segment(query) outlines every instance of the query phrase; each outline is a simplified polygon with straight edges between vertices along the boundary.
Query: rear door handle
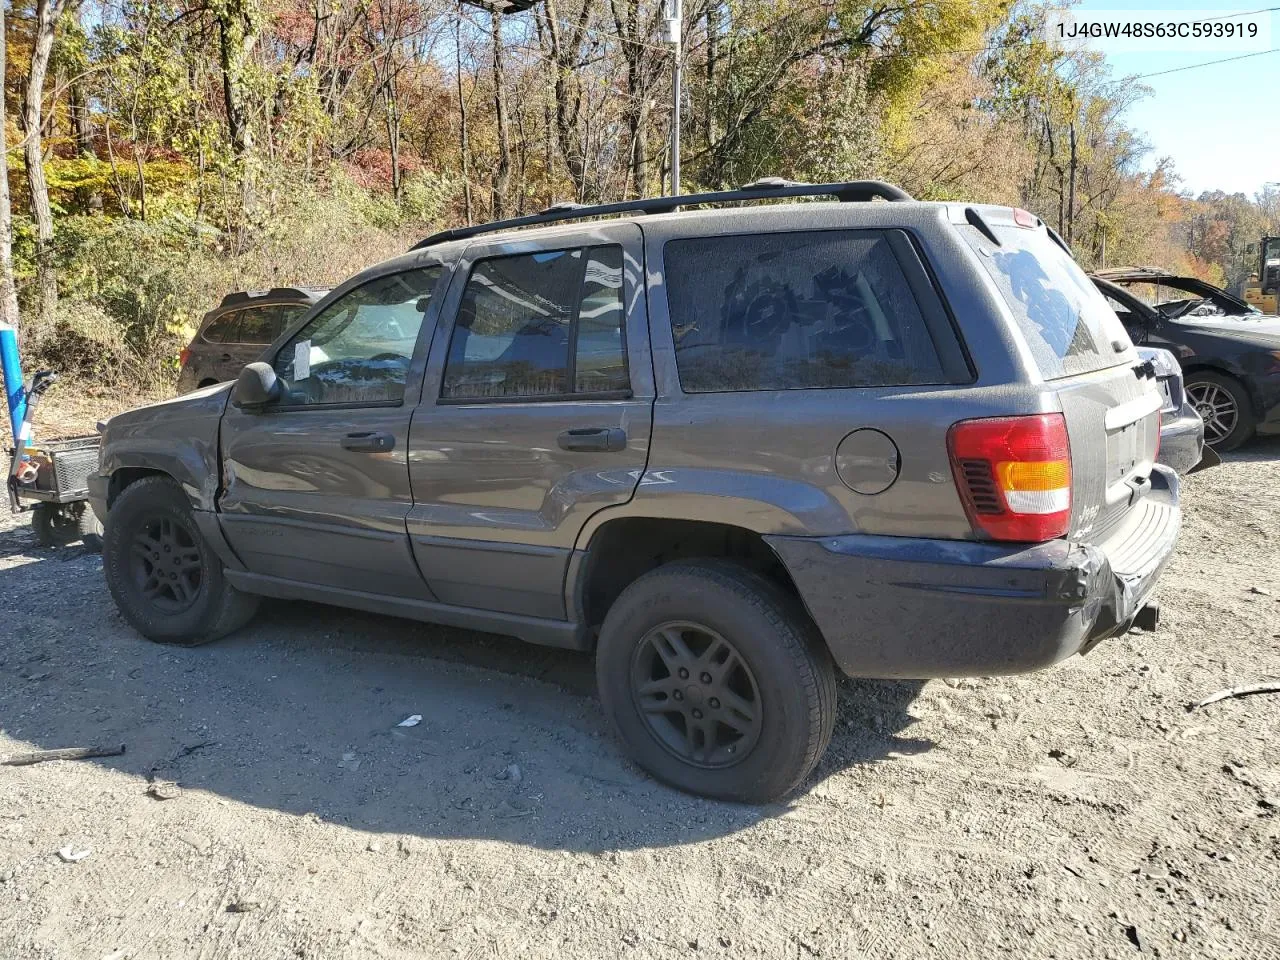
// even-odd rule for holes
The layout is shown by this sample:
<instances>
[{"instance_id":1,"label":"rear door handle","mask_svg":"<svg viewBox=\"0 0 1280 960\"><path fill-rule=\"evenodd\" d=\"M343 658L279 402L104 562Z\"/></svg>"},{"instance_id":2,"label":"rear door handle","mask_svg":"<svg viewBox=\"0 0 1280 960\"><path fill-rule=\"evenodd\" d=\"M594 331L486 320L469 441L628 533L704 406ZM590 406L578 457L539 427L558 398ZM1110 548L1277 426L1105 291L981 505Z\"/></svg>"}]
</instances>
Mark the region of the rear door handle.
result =
<instances>
[{"instance_id":1,"label":"rear door handle","mask_svg":"<svg viewBox=\"0 0 1280 960\"><path fill-rule=\"evenodd\" d=\"M580 428L567 430L559 434L558 439L559 446L564 450L579 452L617 452L626 449L627 437L625 430L618 428Z\"/></svg>"},{"instance_id":2,"label":"rear door handle","mask_svg":"<svg viewBox=\"0 0 1280 960\"><path fill-rule=\"evenodd\" d=\"M389 452L395 448L395 437L391 434L369 431L350 433L344 436L341 441L341 446L347 450L359 452Z\"/></svg>"}]
</instances>

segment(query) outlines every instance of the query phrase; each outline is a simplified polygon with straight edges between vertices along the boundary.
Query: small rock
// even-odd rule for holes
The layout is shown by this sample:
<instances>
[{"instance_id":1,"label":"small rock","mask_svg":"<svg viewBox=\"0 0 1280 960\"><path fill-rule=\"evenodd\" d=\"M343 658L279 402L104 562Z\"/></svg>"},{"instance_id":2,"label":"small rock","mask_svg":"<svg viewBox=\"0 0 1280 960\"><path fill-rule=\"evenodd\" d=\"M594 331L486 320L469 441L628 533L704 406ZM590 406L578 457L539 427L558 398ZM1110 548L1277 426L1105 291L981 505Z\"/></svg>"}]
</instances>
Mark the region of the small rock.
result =
<instances>
[{"instance_id":1,"label":"small rock","mask_svg":"<svg viewBox=\"0 0 1280 960\"><path fill-rule=\"evenodd\" d=\"M226 911L230 913L246 913L253 912L261 908L260 902L249 900L237 901L227 904Z\"/></svg>"},{"instance_id":2,"label":"small rock","mask_svg":"<svg viewBox=\"0 0 1280 960\"><path fill-rule=\"evenodd\" d=\"M1271 594L1269 590L1256 586L1251 586L1249 592L1256 595L1266 596L1270 596Z\"/></svg>"},{"instance_id":3,"label":"small rock","mask_svg":"<svg viewBox=\"0 0 1280 960\"><path fill-rule=\"evenodd\" d=\"M177 798L181 794L182 790L176 782L170 781L153 781L148 787L146 791L147 795L155 799L163 801Z\"/></svg>"},{"instance_id":4,"label":"small rock","mask_svg":"<svg viewBox=\"0 0 1280 960\"><path fill-rule=\"evenodd\" d=\"M407 858L412 854L413 850L412 844L410 839L406 837L402 837L397 840L397 851L401 857Z\"/></svg>"},{"instance_id":5,"label":"small rock","mask_svg":"<svg viewBox=\"0 0 1280 960\"><path fill-rule=\"evenodd\" d=\"M200 835L188 832L178 834L178 838L189 845L198 852L202 854L206 853L211 849L212 843L208 838Z\"/></svg>"},{"instance_id":6,"label":"small rock","mask_svg":"<svg viewBox=\"0 0 1280 960\"><path fill-rule=\"evenodd\" d=\"M57 855L64 863L75 863L85 859L92 853L91 848L85 848L81 850L76 850L69 844L58 850Z\"/></svg>"},{"instance_id":7,"label":"small rock","mask_svg":"<svg viewBox=\"0 0 1280 960\"><path fill-rule=\"evenodd\" d=\"M380 843L376 841L370 841L366 847L366 851L374 853L381 853L382 847Z\"/></svg>"},{"instance_id":8,"label":"small rock","mask_svg":"<svg viewBox=\"0 0 1280 960\"><path fill-rule=\"evenodd\" d=\"M522 779L522 771L518 764L512 763L505 770L496 775L496 779L505 781L509 781L516 784L520 783Z\"/></svg>"},{"instance_id":9,"label":"small rock","mask_svg":"<svg viewBox=\"0 0 1280 960\"><path fill-rule=\"evenodd\" d=\"M1133 925L1127 925L1124 931L1126 936L1135 947L1140 951L1144 951L1144 945L1139 931L1137 927Z\"/></svg>"}]
</instances>

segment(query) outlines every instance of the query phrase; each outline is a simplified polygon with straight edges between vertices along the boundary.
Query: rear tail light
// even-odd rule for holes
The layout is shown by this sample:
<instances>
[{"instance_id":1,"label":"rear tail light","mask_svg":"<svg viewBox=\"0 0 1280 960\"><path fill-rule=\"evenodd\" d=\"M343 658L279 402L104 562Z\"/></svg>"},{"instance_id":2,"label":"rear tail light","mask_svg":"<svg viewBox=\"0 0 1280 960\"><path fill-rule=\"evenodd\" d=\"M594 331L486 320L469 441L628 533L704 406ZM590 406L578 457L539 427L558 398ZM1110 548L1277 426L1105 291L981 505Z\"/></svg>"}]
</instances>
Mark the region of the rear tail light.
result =
<instances>
[{"instance_id":1,"label":"rear tail light","mask_svg":"<svg viewBox=\"0 0 1280 960\"><path fill-rule=\"evenodd\" d=\"M180 369L184 369L188 362L191 352L189 348L184 348L180 351L179 358Z\"/></svg>"},{"instance_id":2,"label":"rear tail light","mask_svg":"<svg viewBox=\"0 0 1280 960\"><path fill-rule=\"evenodd\" d=\"M1063 536L1068 531L1071 508L1071 459L1065 420L1061 413L969 420L953 424L948 435L949 452L956 483L975 532L989 539L1020 542L1039 542Z\"/></svg>"}]
</instances>

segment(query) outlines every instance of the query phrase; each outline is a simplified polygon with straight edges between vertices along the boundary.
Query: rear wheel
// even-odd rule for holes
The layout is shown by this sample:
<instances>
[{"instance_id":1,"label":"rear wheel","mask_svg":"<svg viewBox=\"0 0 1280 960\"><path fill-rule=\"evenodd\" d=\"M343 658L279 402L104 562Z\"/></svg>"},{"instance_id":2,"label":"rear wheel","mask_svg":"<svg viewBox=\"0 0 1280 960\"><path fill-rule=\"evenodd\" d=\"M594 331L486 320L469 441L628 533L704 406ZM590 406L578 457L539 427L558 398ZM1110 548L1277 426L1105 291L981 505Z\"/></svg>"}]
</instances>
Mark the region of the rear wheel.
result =
<instances>
[{"instance_id":1,"label":"rear wheel","mask_svg":"<svg viewBox=\"0 0 1280 960\"><path fill-rule=\"evenodd\" d=\"M149 477L128 486L111 506L104 537L103 562L108 587L121 613L135 629L153 641L191 646L213 640L246 624L256 610L258 599L234 589L224 578L222 563L199 532L186 496L175 482L165 477Z\"/></svg>"},{"instance_id":2,"label":"rear wheel","mask_svg":"<svg viewBox=\"0 0 1280 960\"><path fill-rule=\"evenodd\" d=\"M1210 371L1197 371L1186 376L1185 389L1193 405L1204 421L1206 443L1221 451L1233 451L1253 435L1256 424L1249 397L1242 383L1229 376Z\"/></svg>"},{"instance_id":3,"label":"rear wheel","mask_svg":"<svg viewBox=\"0 0 1280 960\"><path fill-rule=\"evenodd\" d=\"M634 581L614 603L603 624L597 654L597 676L602 705L636 762L659 779L688 792L728 800L764 802L780 798L798 786L817 764L829 741L835 720L835 679L830 658L798 604L769 580L727 562L708 561L667 565Z\"/></svg>"}]
</instances>

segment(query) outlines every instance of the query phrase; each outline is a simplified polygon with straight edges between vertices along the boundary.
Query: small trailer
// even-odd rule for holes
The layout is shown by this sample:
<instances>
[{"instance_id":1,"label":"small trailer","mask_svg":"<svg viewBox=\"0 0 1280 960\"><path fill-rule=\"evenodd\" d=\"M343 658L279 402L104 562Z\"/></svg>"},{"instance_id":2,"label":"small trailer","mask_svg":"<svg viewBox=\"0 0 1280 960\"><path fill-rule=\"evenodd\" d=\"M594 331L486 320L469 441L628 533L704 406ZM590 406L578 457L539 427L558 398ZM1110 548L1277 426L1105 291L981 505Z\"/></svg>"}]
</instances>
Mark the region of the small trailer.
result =
<instances>
[{"instance_id":1,"label":"small trailer","mask_svg":"<svg viewBox=\"0 0 1280 960\"><path fill-rule=\"evenodd\" d=\"M24 383L18 358L16 332L8 325L0 325L0 359L3 363L5 389L15 442L9 450L7 485L11 509L15 512L30 512L32 525L41 546L62 546L81 541L88 549L100 549L102 528L88 503L88 476L97 468L99 437L95 435L40 441L31 440L32 416L43 394L58 378L52 371L38 371L29 384Z\"/></svg>"}]
</instances>

